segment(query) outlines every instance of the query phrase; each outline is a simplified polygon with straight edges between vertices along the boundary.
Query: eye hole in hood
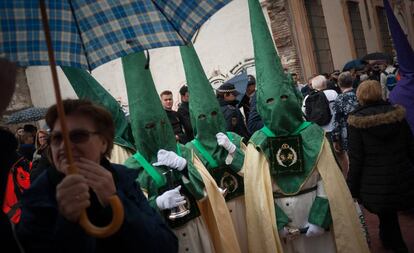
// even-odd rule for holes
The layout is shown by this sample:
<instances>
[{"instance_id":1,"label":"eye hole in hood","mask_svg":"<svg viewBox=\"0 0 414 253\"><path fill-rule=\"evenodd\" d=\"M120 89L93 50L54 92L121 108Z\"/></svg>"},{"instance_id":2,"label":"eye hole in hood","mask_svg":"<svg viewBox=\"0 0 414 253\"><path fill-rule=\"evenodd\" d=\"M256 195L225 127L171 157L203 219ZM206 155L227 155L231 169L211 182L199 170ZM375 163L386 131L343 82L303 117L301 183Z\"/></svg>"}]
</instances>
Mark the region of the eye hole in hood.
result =
<instances>
[{"instance_id":1,"label":"eye hole in hood","mask_svg":"<svg viewBox=\"0 0 414 253\"><path fill-rule=\"evenodd\" d=\"M274 98L270 98L266 100L267 105L268 104L270 104L274 103L275 99L274 101Z\"/></svg>"},{"instance_id":2,"label":"eye hole in hood","mask_svg":"<svg viewBox=\"0 0 414 253\"><path fill-rule=\"evenodd\" d=\"M286 101L287 100L289 96L287 95L281 95L280 97L282 101Z\"/></svg>"},{"instance_id":3,"label":"eye hole in hood","mask_svg":"<svg viewBox=\"0 0 414 253\"><path fill-rule=\"evenodd\" d=\"M198 117L199 120L205 120L206 119L206 115L202 114L201 113Z\"/></svg>"},{"instance_id":4,"label":"eye hole in hood","mask_svg":"<svg viewBox=\"0 0 414 253\"><path fill-rule=\"evenodd\" d=\"M153 122L149 122L151 123L147 123L145 126L146 129L151 129L155 127L157 125Z\"/></svg>"}]
</instances>

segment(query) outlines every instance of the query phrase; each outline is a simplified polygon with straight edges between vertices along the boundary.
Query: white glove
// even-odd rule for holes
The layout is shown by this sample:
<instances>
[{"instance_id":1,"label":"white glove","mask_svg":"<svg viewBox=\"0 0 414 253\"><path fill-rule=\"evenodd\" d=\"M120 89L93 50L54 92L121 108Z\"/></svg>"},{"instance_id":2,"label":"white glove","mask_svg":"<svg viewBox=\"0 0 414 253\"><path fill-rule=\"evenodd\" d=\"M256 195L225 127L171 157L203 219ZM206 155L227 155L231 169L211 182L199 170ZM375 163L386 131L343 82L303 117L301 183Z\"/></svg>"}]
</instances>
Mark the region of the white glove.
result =
<instances>
[{"instance_id":1,"label":"white glove","mask_svg":"<svg viewBox=\"0 0 414 253\"><path fill-rule=\"evenodd\" d=\"M315 237L320 236L325 233L325 229L319 226L313 224L307 223L308 229L306 233L306 237Z\"/></svg>"},{"instance_id":2,"label":"white glove","mask_svg":"<svg viewBox=\"0 0 414 253\"><path fill-rule=\"evenodd\" d=\"M165 149L160 149L157 154L157 162L152 164L154 166L159 166L163 165L172 168L176 169L179 171L183 170L186 166L187 165L187 161L183 158L179 156L175 153L171 151L163 150Z\"/></svg>"},{"instance_id":3,"label":"white glove","mask_svg":"<svg viewBox=\"0 0 414 253\"><path fill-rule=\"evenodd\" d=\"M175 188L175 189L164 192L164 193L156 198L156 203L158 207L160 210L171 209L178 206L186 203L185 197L180 194L181 185Z\"/></svg>"},{"instance_id":4,"label":"white glove","mask_svg":"<svg viewBox=\"0 0 414 253\"><path fill-rule=\"evenodd\" d=\"M223 147L225 149L231 154L235 152L236 148L236 147L229 139L224 133L219 132L219 133L216 134L217 141L218 145Z\"/></svg>"}]
</instances>

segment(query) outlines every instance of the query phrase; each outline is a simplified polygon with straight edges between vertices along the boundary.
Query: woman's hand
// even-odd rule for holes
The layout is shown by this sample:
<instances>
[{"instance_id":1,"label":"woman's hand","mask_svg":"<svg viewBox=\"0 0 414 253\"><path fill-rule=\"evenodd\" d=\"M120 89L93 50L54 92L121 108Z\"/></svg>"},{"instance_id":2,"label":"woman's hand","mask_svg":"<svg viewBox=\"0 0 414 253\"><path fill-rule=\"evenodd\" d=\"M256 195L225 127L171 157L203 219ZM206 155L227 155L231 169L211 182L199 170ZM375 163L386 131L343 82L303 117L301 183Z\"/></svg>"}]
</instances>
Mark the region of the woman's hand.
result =
<instances>
[{"instance_id":1,"label":"woman's hand","mask_svg":"<svg viewBox=\"0 0 414 253\"><path fill-rule=\"evenodd\" d=\"M85 177L87 185L95 192L101 204L104 206L108 205L110 197L116 194L116 187L112 175L112 173L100 165L94 162L84 158L80 158L75 164L79 169L79 174Z\"/></svg>"},{"instance_id":2,"label":"woman's hand","mask_svg":"<svg viewBox=\"0 0 414 253\"><path fill-rule=\"evenodd\" d=\"M73 175L68 175L57 185L56 192L56 197L58 205L59 211L66 219L72 222L78 222L81 212L86 208L90 206L89 195L89 187L87 181L83 175L75 174Z\"/></svg>"}]
</instances>

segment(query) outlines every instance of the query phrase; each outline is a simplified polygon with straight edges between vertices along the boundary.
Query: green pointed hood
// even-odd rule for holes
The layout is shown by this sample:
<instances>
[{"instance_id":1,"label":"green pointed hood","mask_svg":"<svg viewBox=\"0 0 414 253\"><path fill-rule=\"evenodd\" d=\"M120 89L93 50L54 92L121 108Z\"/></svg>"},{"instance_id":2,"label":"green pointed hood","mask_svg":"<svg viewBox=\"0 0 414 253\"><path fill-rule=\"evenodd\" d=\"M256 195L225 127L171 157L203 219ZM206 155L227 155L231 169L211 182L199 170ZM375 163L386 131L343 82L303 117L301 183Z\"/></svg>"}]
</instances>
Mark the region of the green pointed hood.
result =
<instances>
[{"instance_id":1,"label":"green pointed hood","mask_svg":"<svg viewBox=\"0 0 414 253\"><path fill-rule=\"evenodd\" d=\"M78 97L82 99L87 99L106 108L112 115L115 126L115 134L114 143L130 149L135 149L133 143L133 139L129 122L128 121L118 102L101 86L97 80L86 71L81 69L70 67L61 67Z\"/></svg>"},{"instance_id":2,"label":"green pointed hood","mask_svg":"<svg viewBox=\"0 0 414 253\"><path fill-rule=\"evenodd\" d=\"M249 0L249 5L251 28L253 40L256 69L257 91L257 109L264 122L264 124L278 136L286 136L295 131L303 122L301 109L299 103L298 97L296 96L292 82L284 72L280 59L277 53L263 13L260 4L258 0Z\"/></svg>"},{"instance_id":3,"label":"green pointed hood","mask_svg":"<svg viewBox=\"0 0 414 253\"><path fill-rule=\"evenodd\" d=\"M158 94L155 87L150 70L146 68L147 61L143 52L139 52L123 57L122 62L124 73L128 97L132 132L134 137L136 148L144 157L148 161L152 163L157 160L157 153L159 149L164 149L172 151L176 151L176 143L174 134L169 120L166 113L163 108Z\"/></svg>"},{"instance_id":4,"label":"green pointed hood","mask_svg":"<svg viewBox=\"0 0 414 253\"><path fill-rule=\"evenodd\" d=\"M187 46L181 46L180 50L185 72L188 87L190 96L189 104L191 121L195 137L213 157L219 164L224 163L227 152L222 147L218 146L216 136L218 132L226 133L226 123L220 107L211 85L207 78L194 48L192 44Z\"/></svg>"}]
</instances>

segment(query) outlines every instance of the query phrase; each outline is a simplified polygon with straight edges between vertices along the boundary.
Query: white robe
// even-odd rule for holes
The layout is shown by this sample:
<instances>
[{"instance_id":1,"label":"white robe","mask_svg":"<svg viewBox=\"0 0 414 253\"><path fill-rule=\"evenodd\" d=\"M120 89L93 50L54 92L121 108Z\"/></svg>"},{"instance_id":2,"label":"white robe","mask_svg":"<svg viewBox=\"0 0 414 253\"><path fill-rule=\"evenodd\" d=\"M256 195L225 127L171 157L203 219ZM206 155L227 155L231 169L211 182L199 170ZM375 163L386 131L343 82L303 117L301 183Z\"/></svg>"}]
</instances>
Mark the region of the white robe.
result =
<instances>
[{"instance_id":1,"label":"white robe","mask_svg":"<svg viewBox=\"0 0 414 253\"><path fill-rule=\"evenodd\" d=\"M178 239L179 247L178 253L182 253L215 253L215 249L206 226L204 222L200 216L191 220L184 225L183 226L172 229Z\"/></svg>"},{"instance_id":2,"label":"white robe","mask_svg":"<svg viewBox=\"0 0 414 253\"><path fill-rule=\"evenodd\" d=\"M306 227L310 210L316 196L323 198L327 198L322 181L318 172L315 170L305 183L301 189L308 189L317 186L317 190L291 197L279 198L275 199L275 201L288 217L292 221L287 225L296 228L302 228ZM306 235L302 234L296 239L291 241L285 240L281 238L281 242L285 253L332 253L336 252L336 249L333 236L331 231L325 231L325 233L320 236L314 237L306 237ZM278 187L272 180L274 193L278 191Z\"/></svg>"},{"instance_id":3,"label":"white robe","mask_svg":"<svg viewBox=\"0 0 414 253\"><path fill-rule=\"evenodd\" d=\"M248 242L247 235L246 216L245 201L244 196L240 196L238 197L226 202L228 208L232 219L233 224L236 234L241 250L242 253L248 253Z\"/></svg>"}]
</instances>

